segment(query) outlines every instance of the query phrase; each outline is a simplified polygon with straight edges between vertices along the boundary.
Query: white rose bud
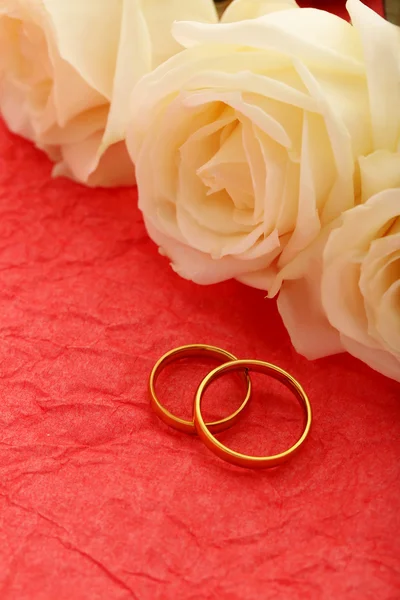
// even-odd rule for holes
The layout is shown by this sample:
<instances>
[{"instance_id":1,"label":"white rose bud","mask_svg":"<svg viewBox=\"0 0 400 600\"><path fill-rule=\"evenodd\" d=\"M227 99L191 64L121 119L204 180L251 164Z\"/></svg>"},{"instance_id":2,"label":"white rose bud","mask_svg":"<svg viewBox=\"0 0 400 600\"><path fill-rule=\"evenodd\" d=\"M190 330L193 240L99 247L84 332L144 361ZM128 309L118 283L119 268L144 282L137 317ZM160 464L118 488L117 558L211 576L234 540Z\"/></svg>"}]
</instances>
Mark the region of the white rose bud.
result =
<instances>
[{"instance_id":1,"label":"white rose bud","mask_svg":"<svg viewBox=\"0 0 400 600\"><path fill-rule=\"evenodd\" d=\"M91 185L107 185L134 183L134 170L126 150L124 141L131 91L138 79L178 51L180 47L170 34L171 24L176 19L193 19L213 23L218 19L212 0L85 0L0 0L0 112L11 130L30 139L49 154L56 163L54 174L68 176Z\"/></svg>"}]
</instances>

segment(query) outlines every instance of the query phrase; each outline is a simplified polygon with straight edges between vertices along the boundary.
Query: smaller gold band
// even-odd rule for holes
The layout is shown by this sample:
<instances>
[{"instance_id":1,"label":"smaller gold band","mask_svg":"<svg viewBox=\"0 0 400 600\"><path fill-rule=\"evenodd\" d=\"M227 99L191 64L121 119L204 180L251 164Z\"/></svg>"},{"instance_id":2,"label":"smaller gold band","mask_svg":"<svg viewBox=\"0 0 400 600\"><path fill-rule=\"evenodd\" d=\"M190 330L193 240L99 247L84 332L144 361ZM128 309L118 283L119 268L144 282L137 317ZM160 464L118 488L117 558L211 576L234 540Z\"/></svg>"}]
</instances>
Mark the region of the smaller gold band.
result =
<instances>
[{"instance_id":1,"label":"smaller gold band","mask_svg":"<svg viewBox=\"0 0 400 600\"><path fill-rule=\"evenodd\" d=\"M183 419L174 415L163 406L158 397L155 390L156 382L158 377L164 368L173 361L188 357L202 357L213 358L223 363L236 360L236 357L229 352L220 348L204 344L194 344L176 348L168 352L158 360L151 372L149 380L149 393L152 407L158 417L168 425L178 430L191 434L195 434L196 430L193 421ZM245 371L240 374L246 386L246 395L240 407L232 414L220 420L209 423L207 425L208 430L216 433L225 430L234 424L238 419L242 411L246 406L251 396L251 384L249 376Z\"/></svg>"}]
</instances>

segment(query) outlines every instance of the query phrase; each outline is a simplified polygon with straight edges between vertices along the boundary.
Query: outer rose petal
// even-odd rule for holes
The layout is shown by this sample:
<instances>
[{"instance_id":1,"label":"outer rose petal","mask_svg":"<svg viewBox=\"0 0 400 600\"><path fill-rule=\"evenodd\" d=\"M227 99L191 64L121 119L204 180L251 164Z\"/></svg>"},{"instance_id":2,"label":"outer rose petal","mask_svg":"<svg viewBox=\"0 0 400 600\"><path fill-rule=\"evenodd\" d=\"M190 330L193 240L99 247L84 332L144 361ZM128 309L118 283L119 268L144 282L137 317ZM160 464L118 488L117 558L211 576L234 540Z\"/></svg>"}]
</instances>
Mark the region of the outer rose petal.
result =
<instances>
[{"instance_id":1,"label":"outer rose petal","mask_svg":"<svg viewBox=\"0 0 400 600\"><path fill-rule=\"evenodd\" d=\"M160 248L160 253L168 257L171 261L171 267L181 277L202 285L208 285L213 284L233 278L242 273L247 273L252 269L256 271L263 268L270 260L263 257L250 261L244 260L239 260L231 256L226 256L216 260L209 255L177 241L159 231L148 219L145 219L146 228L151 238Z\"/></svg>"},{"instance_id":2,"label":"outer rose petal","mask_svg":"<svg viewBox=\"0 0 400 600\"><path fill-rule=\"evenodd\" d=\"M360 269L366 252L374 239L381 236L382 228L387 227L393 219L399 218L400 208L400 189L388 189L369 199L366 204L358 206L343 214L341 226L332 232L324 250L324 264L321 288L322 302L330 324L344 335L364 345L378 347L371 336L369 330L364 306L364 302L359 285Z\"/></svg>"},{"instance_id":3,"label":"outer rose petal","mask_svg":"<svg viewBox=\"0 0 400 600\"><path fill-rule=\"evenodd\" d=\"M97 159L97 153L102 137L102 132L97 132L83 141L76 143L66 144L61 147L60 156L53 170L53 176L64 176L79 181L85 181L86 185L93 187L99 186L104 187L135 185L135 171L124 141L113 144L103 153L99 161Z\"/></svg>"},{"instance_id":4,"label":"outer rose petal","mask_svg":"<svg viewBox=\"0 0 400 600\"><path fill-rule=\"evenodd\" d=\"M311 360L342 352L343 348L339 334L328 321L322 304L321 291L322 253L330 232L341 223L339 218L322 231L319 237L304 251L278 273L276 278L271 286L269 296L272 297L280 291L278 299L278 309L296 350Z\"/></svg>"},{"instance_id":5,"label":"outer rose petal","mask_svg":"<svg viewBox=\"0 0 400 600\"><path fill-rule=\"evenodd\" d=\"M361 38L368 79L372 124L375 148L383 148L396 152L400 133L400 87L399 83L400 77L400 28L388 22L358 0L349 0L346 5L354 26Z\"/></svg>"},{"instance_id":6,"label":"outer rose petal","mask_svg":"<svg viewBox=\"0 0 400 600\"><path fill-rule=\"evenodd\" d=\"M35 137L35 134L32 123L24 106L26 100L24 91L10 81L4 81L0 90L0 112L9 129L13 132L26 138L33 141Z\"/></svg>"},{"instance_id":7,"label":"outer rose petal","mask_svg":"<svg viewBox=\"0 0 400 600\"><path fill-rule=\"evenodd\" d=\"M387 352L376 348L372 348L359 343L345 336L341 336L341 338L344 349L357 358L361 360L375 370L395 380L400 382L400 361Z\"/></svg>"},{"instance_id":8,"label":"outer rose petal","mask_svg":"<svg viewBox=\"0 0 400 600\"><path fill-rule=\"evenodd\" d=\"M285 281L278 298L278 308L285 326L290 336L291 341L297 352L311 360L338 353L344 350L339 333L330 324L325 315L321 301L320 288L320 266L312 265L315 273L295 281Z\"/></svg>"},{"instance_id":9,"label":"outer rose petal","mask_svg":"<svg viewBox=\"0 0 400 600\"><path fill-rule=\"evenodd\" d=\"M182 49L170 33L172 25L174 21L188 20L207 23L218 23L218 14L213 0L142 0L141 5L147 24L152 42L152 67L154 68Z\"/></svg>"},{"instance_id":10,"label":"outer rose petal","mask_svg":"<svg viewBox=\"0 0 400 600\"><path fill-rule=\"evenodd\" d=\"M400 187L400 153L393 153L386 150L379 150L365 157L360 157L359 161L360 169L360 174L362 182L361 195L362 204L364 203L375 194L383 190L387 189Z\"/></svg>"},{"instance_id":11,"label":"outer rose petal","mask_svg":"<svg viewBox=\"0 0 400 600\"><path fill-rule=\"evenodd\" d=\"M140 10L139 0L124 0L118 53L115 72L112 96L106 128L102 139L96 154L95 168L97 168L101 156L109 146L125 139L127 123L129 118L130 97L135 83L152 68L151 41L143 14Z\"/></svg>"},{"instance_id":12,"label":"outer rose petal","mask_svg":"<svg viewBox=\"0 0 400 600\"><path fill-rule=\"evenodd\" d=\"M41 116L37 119L36 128L36 138L39 139L55 121L63 129L67 129L70 121L79 115L87 111L104 105L108 100L87 83L69 63L64 60L59 56L52 40L49 40L49 51L51 60L53 64L54 74L53 85L48 103ZM73 96L70 90L74 90Z\"/></svg>"},{"instance_id":13,"label":"outer rose petal","mask_svg":"<svg viewBox=\"0 0 400 600\"><path fill-rule=\"evenodd\" d=\"M226 23L256 18L269 13L287 9L298 8L298 6L295 0L233 0L228 6L222 15L221 22Z\"/></svg>"},{"instance_id":14,"label":"outer rose petal","mask_svg":"<svg viewBox=\"0 0 400 600\"><path fill-rule=\"evenodd\" d=\"M180 46L173 38L169 31L175 19L192 19L212 23L218 21L215 6L212 0L193 0L189 3L184 0L146 0L142 2L138 0L124 0L119 46L110 111L105 133L98 154L98 159L110 144L123 140L126 134L126 130L130 114L130 97L135 84L141 77L180 50Z\"/></svg>"},{"instance_id":15,"label":"outer rose petal","mask_svg":"<svg viewBox=\"0 0 400 600\"><path fill-rule=\"evenodd\" d=\"M111 99L120 32L120 27L122 15L122 2L115 0L101 0L101 10L98 2L77 0L40 0L50 16L58 49L62 58L72 65L85 81L106 98Z\"/></svg>"},{"instance_id":16,"label":"outer rose petal","mask_svg":"<svg viewBox=\"0 0 400 600\"><path fill-rule=\"evenodd\" d=\"M330 65L349 73L363 74L362 50L359 38L354 28L347 22L332 14L320 10L310 9L300 9L294 9L270 13L260 18L242 22L215 25L187 22L181 22L173 24L172 33L176 39L187 48L203 44L230 44L236 47L240 46L272 50L308 63L322 65L326 71Z\"/></svg>"}]
</instances>

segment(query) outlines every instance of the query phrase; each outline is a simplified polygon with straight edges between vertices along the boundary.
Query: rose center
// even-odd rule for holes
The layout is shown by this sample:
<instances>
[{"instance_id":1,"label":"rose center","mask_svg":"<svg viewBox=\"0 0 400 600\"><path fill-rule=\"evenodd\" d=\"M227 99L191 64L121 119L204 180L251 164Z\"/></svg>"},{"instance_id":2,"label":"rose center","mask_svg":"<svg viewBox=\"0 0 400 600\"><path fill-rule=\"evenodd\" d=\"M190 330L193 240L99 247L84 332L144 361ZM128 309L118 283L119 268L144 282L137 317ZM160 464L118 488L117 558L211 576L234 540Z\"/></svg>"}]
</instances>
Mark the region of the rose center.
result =
<instances>
[{"instance_id":1,"label":"rose center","mask_svg":"<svg viewBox=\"0 0 400 600\"><path fill-rule=\"evenodd\" d=\"M203 183L208 189L208 195L225 191L233 203L236 209L243 210L251 209L254 203L253 199L254 195L250 172L247 158L244 151L242 136L242 126L240 122L236 121L229 124L224 127L219 134L219 147L209 160L200 167L197 172Z\"/></svg>"}]
</instances>

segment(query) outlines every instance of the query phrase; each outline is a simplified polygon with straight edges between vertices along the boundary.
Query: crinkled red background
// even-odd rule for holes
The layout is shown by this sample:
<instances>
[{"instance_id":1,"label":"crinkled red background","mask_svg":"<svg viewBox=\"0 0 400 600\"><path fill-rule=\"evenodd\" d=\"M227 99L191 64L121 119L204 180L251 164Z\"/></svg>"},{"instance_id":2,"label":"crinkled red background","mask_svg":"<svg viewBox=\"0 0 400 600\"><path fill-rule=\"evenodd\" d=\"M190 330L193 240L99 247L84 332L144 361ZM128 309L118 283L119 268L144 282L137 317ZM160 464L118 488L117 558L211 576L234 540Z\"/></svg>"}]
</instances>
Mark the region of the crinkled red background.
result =
<instances>
[{"instance_id":1,"label":"crinkled red background","mask_svg":"<svg viewBox=\"0 0 400 600\"><path fill-rule=\"evenodd\" d=\"M175 276L146 235L133 190L89 190L64 180L50 180L50 164L39 151L0 128L0 586L0 600L199 600L307 599L394 600L400 597L400 386L345 355L311 363L294 353L273 302L264 300L263 293L232 282L212 287L198 287ZM207 342L225 347L240 356L271 360L294 374L309 392L315 418L312 433L302 452L283 468L260 472L241 470L220 461L195 439L169 429L150 412L146 389L148 373L158 357L173 346L193 342ZM265 378L263 395L258 393L242 424L223 436L232 445L245 450L268 451L288 443L298 428L296 405ZM186 414L200 373L192 362L192 367L172 368L161 386L174 408L186 401Z\"/></svg>"}]
</instances>

